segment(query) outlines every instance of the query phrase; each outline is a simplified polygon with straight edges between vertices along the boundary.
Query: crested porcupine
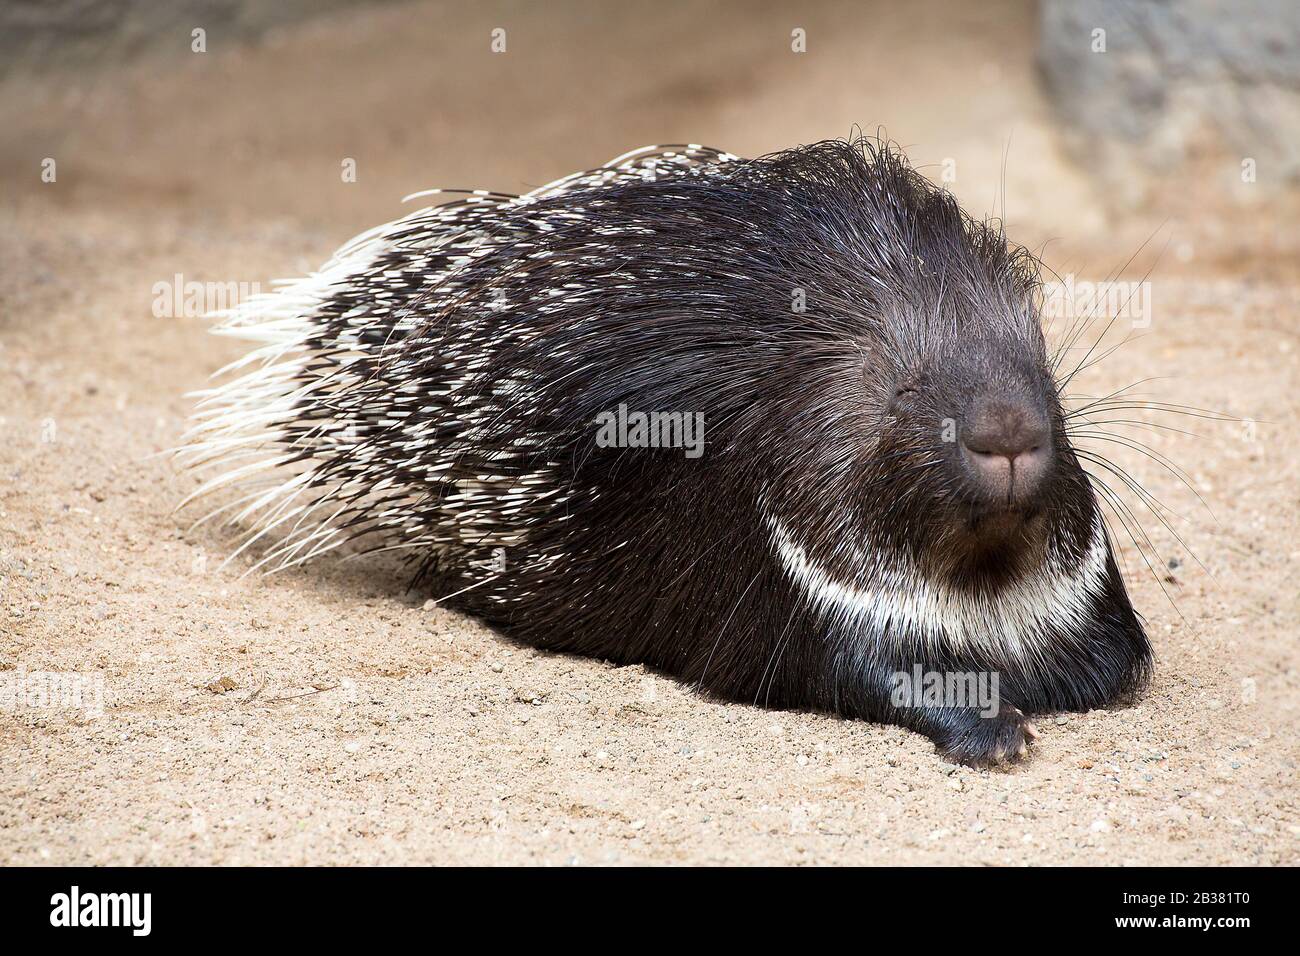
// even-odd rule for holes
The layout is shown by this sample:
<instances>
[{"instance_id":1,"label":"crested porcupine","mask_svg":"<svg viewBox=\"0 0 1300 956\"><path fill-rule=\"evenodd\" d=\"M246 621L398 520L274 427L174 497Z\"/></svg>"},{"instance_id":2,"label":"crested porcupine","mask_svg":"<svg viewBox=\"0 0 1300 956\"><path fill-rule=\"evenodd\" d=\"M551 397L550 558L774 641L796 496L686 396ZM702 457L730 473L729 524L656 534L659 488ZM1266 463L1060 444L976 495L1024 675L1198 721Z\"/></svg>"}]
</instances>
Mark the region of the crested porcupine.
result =
<instances>
[{"instance_id":1,"label":"crested porcupine","mask_svg":"<svg viewBox=\"0 0 1300 956\"><path fill-rule=\"evenodd\" d=\"M319 273L242 304L219 332L261 343L233 367L244 374L203 394L183 460L226 469L195 494L234 483L245 490L220 510L266 547L254 567L289 567L357 538L406 552L418 585L534 646L656 667L726 698L895 723L928 734L948 758L980 765L1023 756L1035 732L1024 715L1104 706L1139 689L1150 671L1151 648L1127 596L1090 483L1071 446L1041 325L1038 260L912 170L896 147L863 139L817 143L749 160L696 145L646 148L520 196L477 191L369 231L343 247ZM898 675L996 675L995 706L904 691Z\"/></svg>"}]
</instances>

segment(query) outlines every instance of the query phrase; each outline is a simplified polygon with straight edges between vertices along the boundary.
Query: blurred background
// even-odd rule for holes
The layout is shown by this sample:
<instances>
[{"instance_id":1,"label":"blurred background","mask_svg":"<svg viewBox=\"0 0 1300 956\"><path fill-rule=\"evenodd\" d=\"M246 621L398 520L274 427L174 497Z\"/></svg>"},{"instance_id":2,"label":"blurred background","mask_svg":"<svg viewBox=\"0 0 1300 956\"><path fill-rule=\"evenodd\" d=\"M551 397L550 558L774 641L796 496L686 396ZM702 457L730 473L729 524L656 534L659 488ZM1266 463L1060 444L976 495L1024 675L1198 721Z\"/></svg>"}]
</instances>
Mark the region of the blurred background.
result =
<instances>
[{"instance_id":1,"label":"blurred background","mask_svg":"<svg viewBox=\"0 0 1300 956\"><path fill-rule=\"evenodd\" d=\"M1122 0L990 0L986 2L663 2L652 9L601 2L337 2L233 0L9 0L0 6L0 165L10 206L43 184L32 172L45 156L58 161L59 187L41 198L115 209L181 213L205 221L261 219L344 232L396 213L400 196L434 185L455 184L519 191L647 143L699 141L748 156L862 129L894 138L931 177L950 186L974 215L1004 214L1014 235L1030 245L1051 237L1073 244L1102 236L1120 263L1161 226L1180 263L1223 259L1294 243L1293 217L1300 153L1300 6L1285 0L1138 2ZM355 182L340 177L343 159L355 160Z\"/></svg>"}]
</instances>

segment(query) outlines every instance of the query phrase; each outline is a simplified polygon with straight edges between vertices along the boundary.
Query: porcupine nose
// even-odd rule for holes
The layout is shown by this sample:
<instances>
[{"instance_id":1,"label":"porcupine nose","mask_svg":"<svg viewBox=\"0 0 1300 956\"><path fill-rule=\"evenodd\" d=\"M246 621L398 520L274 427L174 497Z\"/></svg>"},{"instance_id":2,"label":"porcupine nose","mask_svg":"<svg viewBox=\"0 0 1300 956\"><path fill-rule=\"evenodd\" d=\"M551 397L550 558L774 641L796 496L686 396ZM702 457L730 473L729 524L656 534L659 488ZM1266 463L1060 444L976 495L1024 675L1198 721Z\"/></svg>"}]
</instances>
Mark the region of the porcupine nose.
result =
<instances>
[{"instance_id":1,"label":"porcupine nose","mask_svg":"<svg viewBox=\"0 0 1300 956\"><path fill-rule=\"evenodd\" d=\"M990 397L977 400L961 436L962 454L971 477L987 504L1011 506L1030 503L1041 487L1052 460L1051 430L1047 415L1031 403L1017 398Z\"/></svg>"}]
</instances>

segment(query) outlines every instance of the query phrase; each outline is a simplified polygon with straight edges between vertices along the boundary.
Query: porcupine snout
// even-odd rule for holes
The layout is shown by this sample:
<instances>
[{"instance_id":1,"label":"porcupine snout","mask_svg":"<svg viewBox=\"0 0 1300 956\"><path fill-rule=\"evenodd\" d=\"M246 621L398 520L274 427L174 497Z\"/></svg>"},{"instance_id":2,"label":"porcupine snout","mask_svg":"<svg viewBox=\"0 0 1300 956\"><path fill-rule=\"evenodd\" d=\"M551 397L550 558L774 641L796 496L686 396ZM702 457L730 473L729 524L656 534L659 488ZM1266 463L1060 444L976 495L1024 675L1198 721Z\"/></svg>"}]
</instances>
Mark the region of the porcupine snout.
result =
<instances>
[{"instance_id":1,"label":"porcupine snout","mask_svg":"<svg viewBox=\"0 0 1300 956\"><path fill-rule=\"evenodd\" d=\"M977 494L986 506L992 508L1029 508L1036 502L1051 469L1054 452L1050 422L1047 411L1031 398L1003 393L985 393L976 397L960 437L962 463Z\"/></svg>"}]
</instances>

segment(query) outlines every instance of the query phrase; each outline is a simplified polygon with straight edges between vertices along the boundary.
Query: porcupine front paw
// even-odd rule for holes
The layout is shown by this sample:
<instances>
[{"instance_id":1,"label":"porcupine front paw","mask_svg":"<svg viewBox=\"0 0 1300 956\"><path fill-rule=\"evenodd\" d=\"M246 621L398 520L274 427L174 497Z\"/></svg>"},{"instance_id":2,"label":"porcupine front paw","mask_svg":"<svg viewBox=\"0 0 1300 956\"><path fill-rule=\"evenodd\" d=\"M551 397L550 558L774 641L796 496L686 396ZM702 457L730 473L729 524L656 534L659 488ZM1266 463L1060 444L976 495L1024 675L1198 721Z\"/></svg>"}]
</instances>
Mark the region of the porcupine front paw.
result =
<instances>
[{"instance_id":1,"label":"porcupine front paw","mask_svg":"<svg viewBox=\"0 0 1300 956\"><path fill-rule=\"evenodd\" d=\"M946 759L973 767L990 767L1018 762L1027 756L1030 744L1039 737L1037 731L1021 711L1010 704L1002 703L996 715L985 717L973 711L966 712L966 719L952 727L950 732L935 738L940 751Z\"/></svg>"}]
</instances>

